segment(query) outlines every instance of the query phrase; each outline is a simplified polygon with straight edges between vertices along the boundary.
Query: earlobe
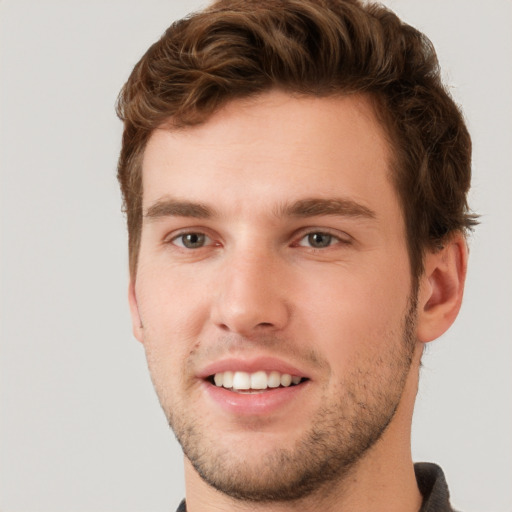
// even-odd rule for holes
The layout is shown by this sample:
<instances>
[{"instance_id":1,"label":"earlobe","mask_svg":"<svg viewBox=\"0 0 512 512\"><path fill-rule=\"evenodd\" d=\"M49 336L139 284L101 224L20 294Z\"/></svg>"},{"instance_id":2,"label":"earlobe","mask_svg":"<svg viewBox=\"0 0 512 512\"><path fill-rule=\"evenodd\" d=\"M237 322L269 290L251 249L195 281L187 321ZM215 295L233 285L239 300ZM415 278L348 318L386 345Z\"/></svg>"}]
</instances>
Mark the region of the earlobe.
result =
<instances>
[{"instance_id":1,"label":"earlobe","mask_svg":"<svg viewBox=\"0 0 512 512\"><path fill-rule=\"evenodd\" d=\"M420 280L420 287L418 299L418 311L417 334L418 340L422 342L429 342L439 337L451 326L458 314L462 300L466 275L468 251L465 239L462 233L458 232L450 236L445 242L442 249L434 251L428 251L425 257L423 275Z\"/></svg>"},{"instance_id":2,"label":"earlobe","mask_svg":"<svg viewBox=\"0 0 512 512\"><path fill-rule=\"evenodd\" d=\"M140 317L138 305L135 290L135 285L132 279L130 281L128 292L128 297L129 303L132 322L132 330L135 337L139 342L143 343L143 327L142 322Z\"/></svg>"}]
</instances>

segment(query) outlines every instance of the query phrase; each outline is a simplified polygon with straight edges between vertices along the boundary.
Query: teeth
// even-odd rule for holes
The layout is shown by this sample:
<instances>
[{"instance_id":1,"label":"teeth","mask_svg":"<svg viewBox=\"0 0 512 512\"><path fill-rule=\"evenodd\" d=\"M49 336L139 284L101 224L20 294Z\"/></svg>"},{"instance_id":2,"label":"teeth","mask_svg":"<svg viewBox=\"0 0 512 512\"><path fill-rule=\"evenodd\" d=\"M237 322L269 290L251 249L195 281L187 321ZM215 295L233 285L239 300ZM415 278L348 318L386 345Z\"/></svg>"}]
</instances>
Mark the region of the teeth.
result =
<instances>
[{"instance_id":1,"label":"teeth","mask_svg":"<svg viewBox=\"0 0 512 512\"><path fill-rule=\"evenodd\" d=\"M221 387L223 386L224 378L224 373L218 373L214 375L214 382L217 387Z\"/></svg>"},{"instance_id":2,"label":"teeth","mask_svg":"<svg viewBox=\"0 0 512 512\"><path fill-rule=\"evenodd\" d=\"M216 373L213 377L214 382L217 387L222 387L235 390L264 390L268 388L276 388L280 386L287 387L299 384L302 379L298 376L293 376L289 374L282 374L276 371L267 372L263 371L259 371L252 373L239 371L235 372L227 371L226 372Z\"/></svg>"},{"instance_id":3,"label":"teeth","mask_svg":"<svg viewBox=\"0 0 512 512\"><path fill-rule=\"evenodd\" d=\"M291 385L292 381L292 376L289 374L283 374L281 375L281 379L280 381L282 386L287 387Z\"/></svg>"},{"instance_id":4,"label":"teeth","mask_svg":"<svg viewBox=\"0 0 512 512\"><path fill-rule=\"evenodd\" d=\"M266 389L267 387L267 376L265 372L264 371L260 371L250 375L250 388L253 389Z\"/></svg>"},{"instance_id":5,"label":"teeth","mask_svg":"<svg viewBox=\"0 0 512 512\"><path fill-rule=\"evenodd\" d=\"M235 389L246 390L251 388L251 375L245 372L235 372L233 378L233 382L232 387Z\"/></svg>"},{"instance_id":6,"label":"teeth","mask_svg":"<svg viewBox=\"0 0 512 512\"><path fill-rule=\"evenodd\" d=\"M276 371L272 371L268 376L267 383L268 387L272 388L276 388L280 386L281 382L281 377L280 373Z\"/></svg>"},{"instance_id":7,"label":"teeth","mask_svg":"<svg viewBox=\"0 0 512 512\"><path fill-rule=\"evenodd\" d=\"M227 371L223 373L222 382L222 386L228 388L232 388L233 386L233 372L229 371Z\"/></svg>"}]
</instances>

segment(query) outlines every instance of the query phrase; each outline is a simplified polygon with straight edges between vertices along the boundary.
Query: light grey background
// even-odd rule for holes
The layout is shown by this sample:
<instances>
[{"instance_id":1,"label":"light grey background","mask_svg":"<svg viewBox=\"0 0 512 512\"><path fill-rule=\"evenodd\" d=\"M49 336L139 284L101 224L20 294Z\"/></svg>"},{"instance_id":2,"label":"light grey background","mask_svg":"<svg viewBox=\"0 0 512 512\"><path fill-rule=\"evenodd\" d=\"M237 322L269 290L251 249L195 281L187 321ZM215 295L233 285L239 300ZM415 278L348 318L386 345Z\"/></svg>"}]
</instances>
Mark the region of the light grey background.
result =
<instances>
[{"instance_id":1,"label":"light grey background","mask_svg":"<svg viewBox=\"0 0 512 512\"><path fill-rule=\"evenodd\" d=\"M147 375L142 347L132 338L126 298L127 276L126 238L115 174L122 126L113 113L116 95L139 57L173 20L202 5L199 1L129 0L0 0L1 309L0 314L0 510L4 512L172 511L184 494L181 453L166 425ZM512 191L512 77L511 0L448 0L388 0L388 4L411 23L427 33L437 47L444 74L456 100L462 104L474 141L474 186L471 198L474 209L482 214L482 224L471 241L470 267L465 301L459 319L450 332L431 346L426 357L414 423L413 447L415 460L438 461L446 472L455 506L467 512L503 512L512 510L512 239L510 198Z\"/></svg>"}]
</instances>

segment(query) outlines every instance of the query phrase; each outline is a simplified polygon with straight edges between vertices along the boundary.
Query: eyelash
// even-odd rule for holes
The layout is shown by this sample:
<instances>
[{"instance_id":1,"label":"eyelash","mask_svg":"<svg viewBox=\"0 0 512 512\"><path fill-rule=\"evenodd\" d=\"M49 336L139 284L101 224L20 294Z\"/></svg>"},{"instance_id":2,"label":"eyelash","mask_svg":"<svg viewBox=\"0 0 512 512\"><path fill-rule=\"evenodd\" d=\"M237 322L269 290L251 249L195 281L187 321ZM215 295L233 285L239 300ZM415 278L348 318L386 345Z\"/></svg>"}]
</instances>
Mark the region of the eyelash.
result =
<instances>
[{"instance_id":1,"label":"eyelash","mask_svg":"<svg viewBox=\"0 0 512 512\"><path fill-rule=\"evenodd\" d=\"M327 231L315 230L304 234L294 245L303 247L307 247L312 249L319 250L326 249L334 245L341 244L346 244L350 242L348 240L344 240L339 236ZM320 236L323 238L327 238L327 244L319 246L316 247L312 244L314 243L312 239L315 236ZM303 240L307 240L308 245L302 245Z\"/></svg>"},{"instance_id":2,"label":"eyelash","mask_svg":"<svg viewBox=\"0 0 512 512\"><path fill-rule=\"evenodd\" d=\"M305 247L317 251L327 249L335 245L350 245L352 241L350 236L344 233L345 237L341 237L339 233L335 234L328 230L316 229L312 229L310 230L300 232L298 238L294 236L294 242L290 245L293 247ZM200 230L194 231L193 230L182 232L171 237L167 237L163 242L167 244L172 244L182 250L196 250L211 246L220 246L220 243L216 242L206 233ZM307 245L300 243L304 240L316 235L320 235L329 239L327 245L319 247L314 247L311 243L311 239L308 240L309 244ZM209 243L204 243L196 247L187 247L183 241L185 237L193 235L200 238L203 237L204 241ZM182 243L177 243L180 239ZM195 244L193 240L191 244Z\"/></svg>"}]
</instances>

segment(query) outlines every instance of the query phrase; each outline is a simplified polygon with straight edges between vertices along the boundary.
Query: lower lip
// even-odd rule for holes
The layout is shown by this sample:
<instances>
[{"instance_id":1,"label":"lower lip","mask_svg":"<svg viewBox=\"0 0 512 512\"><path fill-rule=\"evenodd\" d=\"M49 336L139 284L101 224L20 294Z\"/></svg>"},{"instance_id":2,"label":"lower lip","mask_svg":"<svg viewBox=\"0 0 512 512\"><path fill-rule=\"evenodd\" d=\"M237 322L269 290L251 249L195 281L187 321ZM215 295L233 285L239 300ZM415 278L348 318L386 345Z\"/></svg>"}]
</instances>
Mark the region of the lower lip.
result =
<instances>
[{"instance_id":1,"label":"lower lip","mask_svg":"<svg viewBox=\"0 0 512 512\"><path fill-rule=\"evenodd\" d=\"M232 414L245 416L266 415L290 405L308 386L307 381L298 385L287 387L276 388L261 392L253 393L242 393L230 391L224 388L216 386L208 382L205 382L205 389L210 398L224 410Z\"/></svg>"}]
</instances>

